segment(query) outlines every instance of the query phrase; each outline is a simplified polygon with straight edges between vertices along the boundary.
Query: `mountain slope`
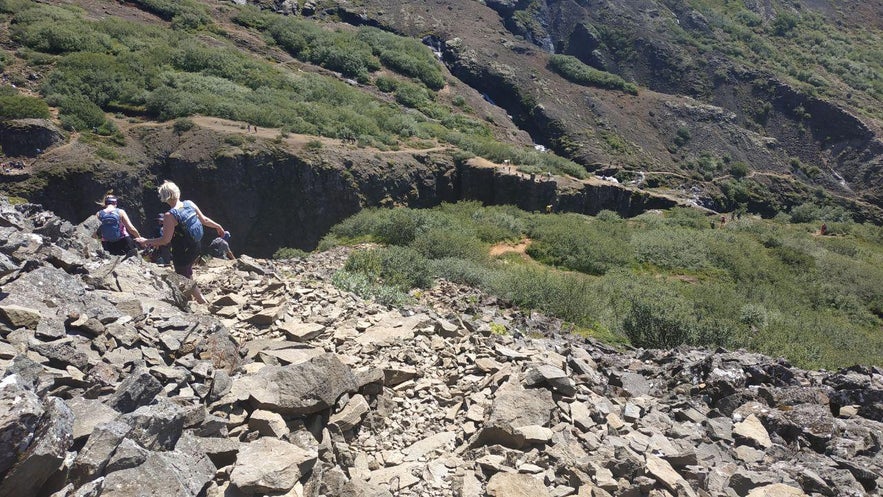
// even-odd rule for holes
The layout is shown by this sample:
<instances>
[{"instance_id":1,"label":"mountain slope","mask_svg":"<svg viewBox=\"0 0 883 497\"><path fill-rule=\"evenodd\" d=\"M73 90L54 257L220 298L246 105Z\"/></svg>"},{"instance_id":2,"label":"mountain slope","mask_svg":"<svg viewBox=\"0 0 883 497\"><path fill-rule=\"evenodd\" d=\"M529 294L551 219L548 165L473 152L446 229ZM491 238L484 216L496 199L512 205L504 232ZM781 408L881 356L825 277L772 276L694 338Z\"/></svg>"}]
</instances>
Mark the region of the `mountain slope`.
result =
<instances>
[{"instance_id":1,"label":"mountain slope","mask_svg":"<svg viewBox=\"0 0 883 497\"><path fill-rule=\"evenodd\" d=\"M203 114L240 121L240 129L220 130L218 140L232 147L221 155L248 154L252 142L268 142L267 127L279 146L291 134L331 137L339 141L315 141L328 150L355 146L366 157L389 151L444 149L454 163L475 154L501 164L506 160L528 173L585 176L587 170L660 195L719 211L747 210L769 216L805 203L837 206L858 220L882 221L879 56L880 24L872 14L880 2L844 5L825 2L786 3L634 2L396 2L378 1L305 4L259 1L243 7L224 2L144 0L120 3L78 1L43 4L22 0L0 1L4 76L17 107L5 104L4 115L28 111L36 117L52 117L74 133L65 139L79 154L31 153L26 175L4 177L4 191L39 201L72 218L85 216L90 208L86 199L112 186L131 197L143 215L157 208L149 187L173 171L163 148L143 143L137 124ZM78 169L90 176L82 197L66 202L46 190ZM175 134L185 137L195 129L189 120L174 124ZM387 202L415 205L413 196L392 195ZM215 151L206 151L201 167L214 168ZM547 147L558 155L532 151L533 141ZM433 48L445 66L438 64L420 42ZM324 164L342 170L350 167L336 160ZM248 137L253 122L265 133ZM359 205L376 205L368 194ZM538 205L556 204L555 195Z\"/></svg>"}]
</instances>

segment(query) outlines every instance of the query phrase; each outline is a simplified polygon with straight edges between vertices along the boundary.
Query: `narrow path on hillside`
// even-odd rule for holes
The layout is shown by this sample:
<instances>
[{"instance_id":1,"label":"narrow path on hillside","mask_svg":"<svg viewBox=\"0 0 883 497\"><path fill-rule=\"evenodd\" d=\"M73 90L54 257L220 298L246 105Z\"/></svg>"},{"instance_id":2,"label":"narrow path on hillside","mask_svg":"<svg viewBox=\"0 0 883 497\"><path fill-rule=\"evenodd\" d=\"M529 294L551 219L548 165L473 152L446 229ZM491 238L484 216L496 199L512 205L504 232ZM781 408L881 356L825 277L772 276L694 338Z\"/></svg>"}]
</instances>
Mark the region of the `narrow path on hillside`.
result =
<instances>
[{"instance_id":1,"label":"narrow path on hillside","mask_svg":"<svg viewBox=\"0 0 883 497\"><path fill-rule=\"evenodd\" d=\"M516 243L501 242L490 247L489 254L492 257L496 257L508 253L514 253L519 254L526 258L530 258L526 255L526 250L532 242L532 240L528 238L524 238Z\"/></svg>"},{"instance_id":2,"label":"narrow path on hillside","mask_svg":"<svg viewBox=\"0 0 883 497\"><path fill-rule=\"evenodd\" d=\"M202 128L229 134L236 133L272 140L281 138L283 142L291 146L304 146L308 143L317 141L325 145L359 148L383 155L439 152L455 149L449 145L439 145L431 147L422 148L407 146L402 146L394 150L382 150L371 147L360 147L354 142L349 142L339 139L320 136L295 133L286 133L282 136L283 130L279 128L271 128L252 125L244 122L209 116L190 116L189 119ZM130 128L145 127L157 127L164 126L168 123L147 122L136 124Z\"/></svg>"}]
</instances>

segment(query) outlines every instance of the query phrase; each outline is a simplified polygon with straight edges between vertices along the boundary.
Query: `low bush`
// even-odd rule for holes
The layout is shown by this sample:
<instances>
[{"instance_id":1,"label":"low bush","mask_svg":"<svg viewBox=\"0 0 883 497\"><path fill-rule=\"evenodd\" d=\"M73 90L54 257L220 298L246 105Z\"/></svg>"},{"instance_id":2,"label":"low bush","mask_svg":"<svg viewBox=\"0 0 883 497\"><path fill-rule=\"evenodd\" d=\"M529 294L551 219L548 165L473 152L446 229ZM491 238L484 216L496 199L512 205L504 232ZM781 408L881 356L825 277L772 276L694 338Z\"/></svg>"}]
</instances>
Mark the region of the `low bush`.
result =
<instances>
[{"instance_id":1,"label":"low bush","mask_svg":"<svg viewBox=\"0 0 883 497\"><path fill-rule=\"evenodd\" d=\"M17 95L0 95L0 120L5 119L50 118L49 108L46 102L39 98L15 94Z\"/></svg>"},{"instance_id":2,"label":"low bush","mask_svg":"<svg viewBox=\"0 0 883 497\"><path fill-rule=\"evenodd\" d=\"M348 259L344 267L345 271L352 273L361 273L376 283L406 291L412 288L424 288L432 285L432 276L429 270L429 263L419 252L406 247L390 246L381 248L356 251Z\"/></svg>"},{"instance_id":3,"label":"low bush","mask_svg":"<svg viewBox=\"0 0 883 497\"><path fill-rule=\"evenodd\" d=\"M288 247L284 247L275 251L272 257L274 259L301 259L306 257L310 254L303 250L295 248Z\"/></svg>"},{"instance_id":4,"label":"low bush","mask_svg":"<svg viewBox=\"0 0 883 497\"><path fill-rule=\"evenodd\" d=\"M181 134L194 128L195 124L193 120L186 118L178 118L173 124L173 131L177 134Z\"/></svg>"},{"instance_id":5,"label":"low bush","mask_svg":"<svg viewBox=\"0 0 883 497\"><path fill-rule=\"evenodd\" d=\"M479 262L487 259L488 247L479 240L475 235L453 227L446 227L442 228L431 229L421 234L409 245L428 259L454 258Z\"/></svg>"},{"instance_id":6,"label":"low bush","mask_svg":"<svg viewBox=\"0 0 883 497\"><path fill-rule=\"evenodd\" d=\"M355 273L342 270L336 272L332 278L332 283L339 288L352 292L366 299L372 299L384 305L392 307L400 307L412 301L409 295L399 289L377 283L363 273Z\"/></svg>"},{"instance_id":7,"label":"low bush","mask_svg":"<svg viewBox=\"0 0 883 497\"><path fill-rule=\"evenodd\" d=\"M617 90L636 95L638 91L637 86L632 83L627 82L620 77L614 74L598 70L585 64L575 57L567 55L556 54L549 57L549 68L571 82L586 86L592 86L606 89Z\"/></svg>"},{"instance_id":8,"label":"low bush","mask_svg":"<svg viewBox=\"0 0 883 497\"><path fill-rule=\"evenodd\" d=\"M60 98L57 104L59 108L59 117L63 127L68 130L83 131L96 130L105 124L106 117L103 110L86 97L75 95Z\"/></svg>"}]
</instances>

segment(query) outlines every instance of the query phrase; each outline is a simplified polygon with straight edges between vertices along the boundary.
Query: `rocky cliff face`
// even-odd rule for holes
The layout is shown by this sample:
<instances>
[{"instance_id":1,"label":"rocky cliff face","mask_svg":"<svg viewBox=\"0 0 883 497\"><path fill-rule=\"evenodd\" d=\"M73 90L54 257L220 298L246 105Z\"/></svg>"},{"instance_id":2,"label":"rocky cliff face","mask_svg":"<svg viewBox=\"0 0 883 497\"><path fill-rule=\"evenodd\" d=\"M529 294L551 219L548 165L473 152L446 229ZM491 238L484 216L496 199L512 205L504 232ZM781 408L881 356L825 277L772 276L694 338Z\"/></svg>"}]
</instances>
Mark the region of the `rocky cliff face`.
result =
<instances>
[{"instance_id":1,"label":"rocky cliff face","mask_svg":"<svg viewBox=\"0 0 883 497\"><path fill-rule=\"evenodd\" d=\"M163 267L102 256L89 236L94 220L77 227L33 205L11 206L0 198L0 399L0 495L105 496L168 495L417 496L480 496L877 495L883 487L883 371L859 366L835 372L798 370L782 360L736 351L689 349L620 351L564 333L561 322L514 308L471 289L440 282L404 309L388 309L333 288L329 277L345 261L347 250L337 249L299 260L265 261L245 257L197 268L197 278L210 302L206 307L186 303L188 284Z\"/></svg>"},{"instance_id":2,"label":"rocky cliff face","mask_svg":"<svg viewBox=\"0 0 883 497\"><path fill-rule=\"evenodd\" d=\"M594 214L607 208L629 217L653 208L667 208L678 204L676 200L615 183L596 180L585 181L519 173L513 168L479 159L457 160L447 148L385 152L346 146L333 139L314 151L294 141L257 140L235 147L224 141L235 135L199 127L179 135L169 126L155 126L139 131L137 137L144 163L134 171L101 163L59 170L58 163L74 160L65 150L51 150L38 158L29 174L15 178L23 189L33 184L32 200L41 202L75 223L95 214L95 201L111 188L120 196L138 227L153 236L155 214L168 209L156 197L155 186L165 179L177 182L186 198L194 200L206 214L222 223L234 236L232 243L235 252L268 257L281 246L312 250L330 227L363 208L382 206L432 207L442 202L477 200L487 204L512 204L531 211L553 210Z\"/></svg>"},{"instance_id":3,"label":"rocky cliff face","mask_svg":"<svg viewBox=\"0 0 883 497\"><path fill-rule=\"evenodd\" d=\"M62 131L49 121L41 119L23 119L19 120L0 120L0 149L6 155L12 157L33 157L38 156L45 150L54 145L60 144L64 139Z\"/></svg>"}]
</instances>

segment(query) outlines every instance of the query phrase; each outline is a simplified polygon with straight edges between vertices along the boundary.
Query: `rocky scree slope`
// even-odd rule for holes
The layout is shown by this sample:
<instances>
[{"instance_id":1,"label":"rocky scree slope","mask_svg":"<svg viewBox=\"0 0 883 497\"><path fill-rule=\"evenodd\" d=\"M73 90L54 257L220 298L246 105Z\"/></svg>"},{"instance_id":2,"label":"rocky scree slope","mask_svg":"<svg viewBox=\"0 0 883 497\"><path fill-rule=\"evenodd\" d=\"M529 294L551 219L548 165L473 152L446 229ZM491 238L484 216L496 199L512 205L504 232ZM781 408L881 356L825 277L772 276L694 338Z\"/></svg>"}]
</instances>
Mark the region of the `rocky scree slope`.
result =
<instances>
[{"instance_id":1,"label":"rocky scree slope","mask_svg":"<svg viewBox=\"0 0 883 497\"><path fill-rule=\"evenodd\" d=\"M236 261L213 261L196 272L210 304L199 306L186 304L187 282L161 267L136 259L107 258L89 236L92 221L76 227L33 204L12 206L0 201L0 496L235 496L258 495L323 496L597 497L602 496L878 496L883 486L883 371L857 366L836 372L800 370L783 361L739 351L690 349L617 351L596 342L568 335L561 322L517 309L474 290L441 281L405 309L388 309L338 290L329 281L349 251L341 248L295 260L267 261L243 257Z\"/></svg>"}]
</instances>

